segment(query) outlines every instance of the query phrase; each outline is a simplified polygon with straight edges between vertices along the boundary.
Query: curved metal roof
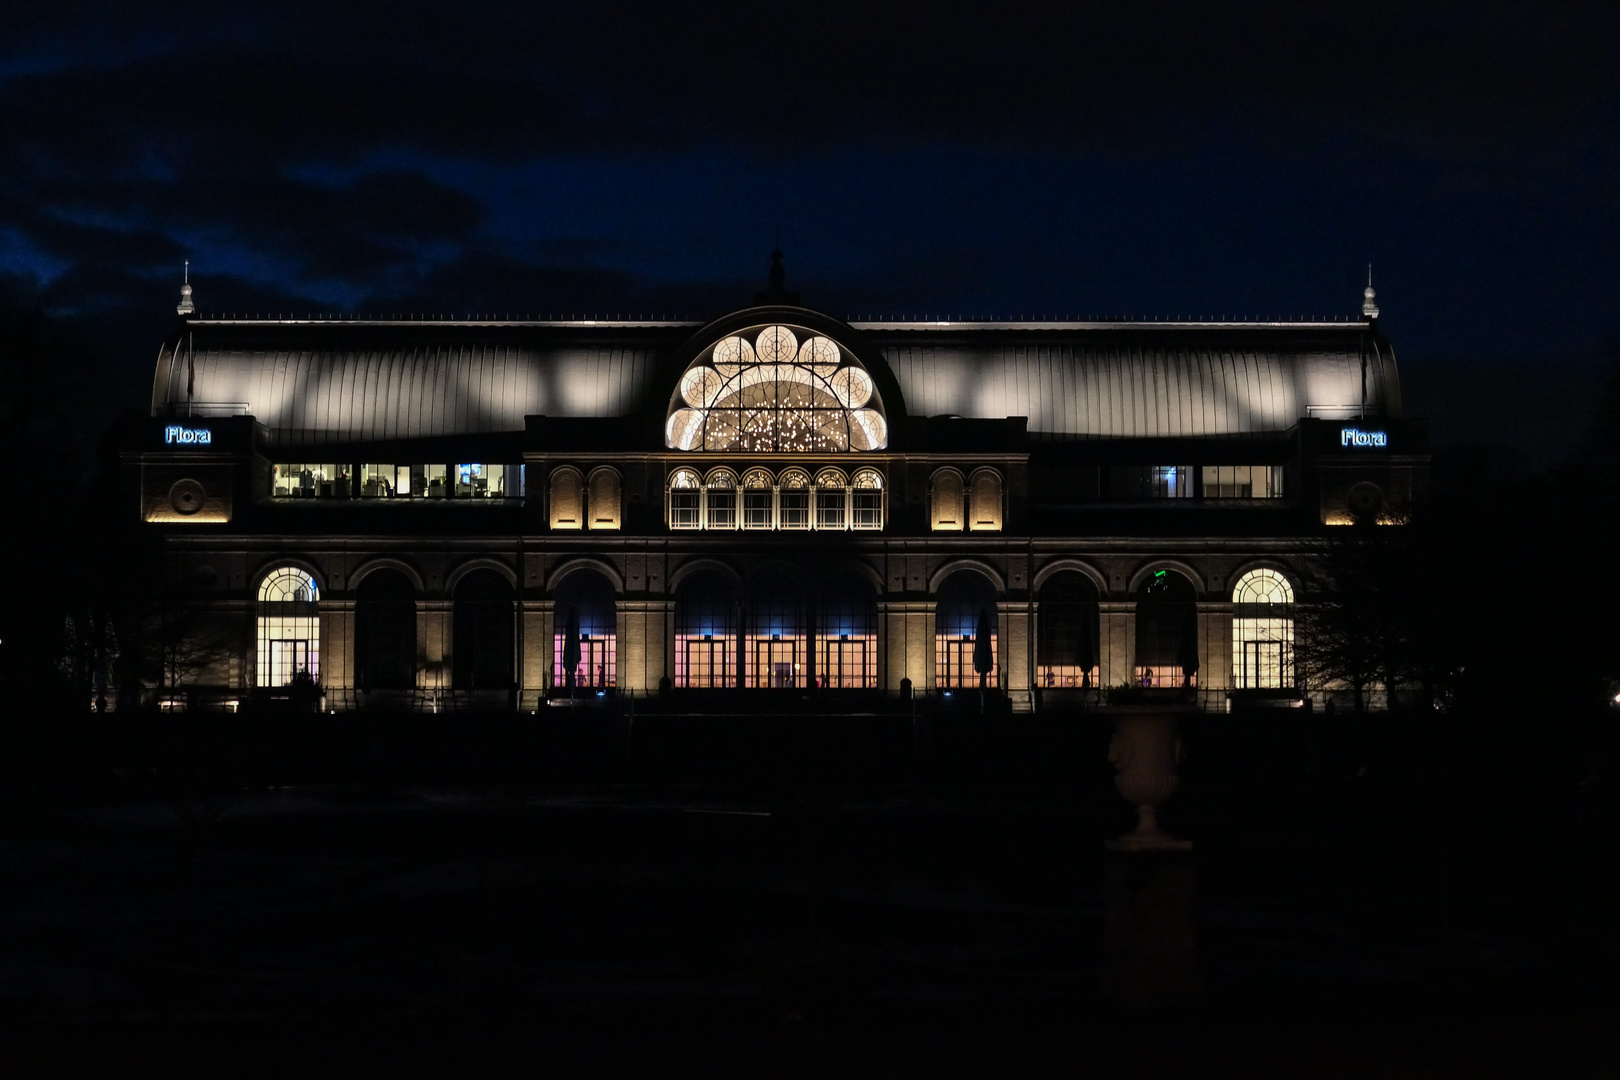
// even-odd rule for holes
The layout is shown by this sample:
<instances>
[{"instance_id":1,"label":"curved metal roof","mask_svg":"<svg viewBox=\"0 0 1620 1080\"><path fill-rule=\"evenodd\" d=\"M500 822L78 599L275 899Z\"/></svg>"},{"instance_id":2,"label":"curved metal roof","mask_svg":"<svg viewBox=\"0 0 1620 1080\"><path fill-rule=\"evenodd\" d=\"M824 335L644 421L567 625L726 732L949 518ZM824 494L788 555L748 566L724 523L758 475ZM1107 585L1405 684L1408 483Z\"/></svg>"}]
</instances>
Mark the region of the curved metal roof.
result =
<instances>
[{"instance_id":1,"label":"curved metal roof","mask_svg":"<svg viewBox=\"0 0 1620 1080\"><path fill-rule=\"evenodd\" d=\"M371 441L522 431L525 416L606 417L642 412L660 416L680 373L669 364L697 327L696 323L245 320L192 319L158 357L152 413L252 414L284 445ZM1182 437L1284 431L1304 416L1354 416L1362 407L1362 369L1366 359L1366 412L1389 417L1402 414L1398 376L1390 346L1365 323L883 323L848 324L861 353L885 359L911 415L955 414L975 418L1028 417L1031 433L1054 437Z\"/></svg>"}]
</instances>

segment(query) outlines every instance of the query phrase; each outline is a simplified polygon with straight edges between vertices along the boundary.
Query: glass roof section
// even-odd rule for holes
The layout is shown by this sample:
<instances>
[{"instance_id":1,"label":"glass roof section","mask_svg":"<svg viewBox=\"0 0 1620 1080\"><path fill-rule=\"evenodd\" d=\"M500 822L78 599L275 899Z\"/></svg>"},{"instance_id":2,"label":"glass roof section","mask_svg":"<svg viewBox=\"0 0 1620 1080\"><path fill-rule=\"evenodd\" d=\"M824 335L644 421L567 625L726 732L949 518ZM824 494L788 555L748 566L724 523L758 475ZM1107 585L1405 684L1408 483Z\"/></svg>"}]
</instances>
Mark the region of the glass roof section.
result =
<instances>
[{"instance_id":1,"label":"glass roof section","mask_svg":"<svg viewBox=\"0 0 1620 1080\"><path fill-rule=\"evenodd\" d=\"M756 327L728 336L703 351L686 370L672 399L666 421L666 446L686 450L765 452L877 451L887 446L887 426L882 404L868 371L831 339L804 328L775 324Z\"/></svg>"}]
</instances>

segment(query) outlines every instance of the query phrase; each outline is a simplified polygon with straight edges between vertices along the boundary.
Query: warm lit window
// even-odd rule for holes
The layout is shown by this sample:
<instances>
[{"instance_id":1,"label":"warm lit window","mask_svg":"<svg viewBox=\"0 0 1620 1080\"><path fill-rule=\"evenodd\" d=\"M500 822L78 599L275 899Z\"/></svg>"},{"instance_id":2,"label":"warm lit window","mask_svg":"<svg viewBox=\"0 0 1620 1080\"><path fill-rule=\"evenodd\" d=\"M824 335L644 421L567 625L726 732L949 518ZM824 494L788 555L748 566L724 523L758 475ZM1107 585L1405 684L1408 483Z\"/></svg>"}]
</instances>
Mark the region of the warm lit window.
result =
<instances>
[{"instance_id":1,"label":"warm lit window","mask_svg":"<svg viewBox=\"0 0 1620 1080\"><path fill-rule=\"evenodd\" d=\"M856 472L852 482L851 501L851 524L853 529L876 530L882 528L882 476L874 469L863 469Z\"/></svg>"},{"instance_id":2,"label":"warm lit window","mask_svg":"<svg viewBox=\"0 0 1620 1080\"><path fill-rule=\"evenodd\" d=\"M669 527L673 529L697 529L701 527L701 503L702 493L700 479L695 471L688 469L679 469L671 474L668 494L669 516Z\"/></svg>"},{"instance_id":3,"label":"warm lit window","mask_svg":"<svg viewBox=\"0 0 1620 1080\"><path fill-rule=\"evenodd\" d=\"M350 464L279 463L272 466L272 494L277 497L300 498L349 498L351 494Z\"/></svg>"},{"instance_id":4,"label":"warm lit window","mask_svg":"<svg viewBox=\"0 0 1620 1080\"><path fill-rule=\"evenodd\" d=\"M583 482L580 472L576 469L564 466L553 470L550 479L550 527L555 530L581 530L584 515Z\"/></svg>"},{"instance_id":5,"label":"warm lit window","mask_svg":"<svg viewBox=\"0 0 1620 1080\"><path fill-rule=\"evenodd\" d=\"M519 466L499 464L477 463L456 464L455 496L459 498L515 498L522 494L520 487L521 470Z\"/></svg>"},{"instance_id":6,"label":"warm lit window","mask_svg":"<svg viewBox=\"0 0 1620 1080\"><path fill-rule=\"evenodd\" d=\"M774 478L768 469L754 468L744 471L740 481L733 470L718 467L701 480L691 468L673 471L668 491L669 527L676 529L820 530L843 531L848 529L879 530L883 529L883 475L876 469L858 469L853 479L837 468L827 467L816 473L814 479L803 469L789 468Z\"/></svg>"},{"instance_id":7,"label":"warm lit window","mask_svg":"<svg viewBox=\"0 0 1620 1080\"><path fill-rule=\"evenodd\" d=\"M941 469L932 476L930 496L932 531L959 531L963 529L964 506L964 486L961 474L953 469Z\"/></svg>"},{"instance_id":8,"label":"warm lit window","mask_svg":"<svg viewBox=\"0 0 1620 1080\"><path fill-rule=\"evenodd\" d=\"M397 466L389 464L361 464L360 469L360 498L384 498L407 497L412 494L410 466Z\"/></svg>"},{"instance_id":9,"label":"warm lit window","mask_svg":"<svg viewBox=\"0 0 1620 1080\"><path fill-rule=\"evenodd\" d=\"M786 530L808 529L810 525L810 479L807 473L799 469L787 469L781 474L779 482L779 528Z\"/></svg>"},{"instance_id":10,"label":"warm lit window","mask_svg":"<svg viewBox=\"0 0 1620 1080\"><path fill-rule=\"evenodd\" d=\"M737 528L737 482L735 474L725 469L717 469L710 472L705 482L706 507L705 528L712 530L728 530Z\"/></svg>"},{"instance_id":11,"label":"warm lit window","mask_svg":"<svg viewBox=\"0 0 1620 1080\"><path fill-rule=\"evenodd\" d=\"M972 531L999 531L1002 527L1002 488L1000 474L990 469L980 469L973 474L970 483L970 527Z\"/></svg>"},{"instance_id":12,"label":"warm lit window","mask_svg":"<svg viewBox=\"0 0 1620 1080\"><path fill-rule=\"evenodd\" d=\"M1233 687L1241 689L1281 689L1293 686L1293 590L1288 581L1274 570L1260 569L1243 574L1234 588L1233 653Z\"/></svg>"},{"instance_id":13,"label":"warm lit window","mask_svg":"<svg viewBox=\"0 0 1620 1080\"><path fill-rule=\"evenodd\" d=\"M271 572L259 587L257 609L257 685L261 687L281 687L303 677L315 683L319 677L319 625L317 607L319 588L309 574L295 567L284 567Z\"/></svg>"},{"instance_id":14,"label":"warm lit window","mask_svg":"<svg viewBox=\"0 0 1620 1080\"><path fill-rule=\"evenodd\" d=\"M591 530L616 530L620 528L621 514L621 484L619 474L613 468L601 467L592 471L588 481L589 501L588 510Z\"/></svg>"},{"instance_id":15,"label":"warm lit window","mask_svg":"<svg viewBox=\"0 0 1620 1080\"><path fill-rule=\"evenodd\" d=\"M1284 465L1207 465L1202 468L1203 494L1204 498L1279 498L1283 496L1283 483Z\"/></svg>"},{"instance_id":16,"label":"warm lit window","mask_svg":"<svg viewBox=\"0 0 1620 1080\"><path fill-rule=\"evenodd\" d=\"M846 526L847 480L841 471L828 468L817 474L815 483L816 525L817 530L843 530Z\"/></svg>"},{"instance_id":17,"label":"warm lit window","mask_svg":"<svg viewBox=\"0 0 1620 1080\"><path fill-rule=\"evenodd\" d=\"M743 528L755 530L768 530L774 527L774 483L771 474L766 470L757 468L748 471L743 478Z\"/></svg>"}]
</instances>

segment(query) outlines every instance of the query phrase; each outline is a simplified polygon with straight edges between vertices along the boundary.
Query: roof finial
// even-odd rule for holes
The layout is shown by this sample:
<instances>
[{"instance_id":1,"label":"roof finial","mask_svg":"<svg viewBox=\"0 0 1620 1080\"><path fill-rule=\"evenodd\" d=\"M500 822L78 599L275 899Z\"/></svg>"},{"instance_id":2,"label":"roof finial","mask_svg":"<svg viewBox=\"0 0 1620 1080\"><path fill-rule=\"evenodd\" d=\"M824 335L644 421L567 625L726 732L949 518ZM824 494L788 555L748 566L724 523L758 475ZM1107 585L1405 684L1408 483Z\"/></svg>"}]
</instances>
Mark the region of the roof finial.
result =
<instances>
[{"instance_id":1,"label":"roof finial","mask_svg":"<svg viewBox=\"0 0 1620 1080\"><path fill-rule=\"evenodd\" d=\"M776 304L797 305L799 301L799 293L785 290L785 268L783 262L783 253L778 245L772 252L772 262L768 277L769 289L755 294L755 302L759 304Z\"/></svg>"},{"instance_id":2,"label":"roof finial","mask_svg":"<svg viewBox=\"0 0 1620 1080\"><path fill-rule=\"evenodd\" d=\"M1379 309L1375 299L1376 295L1372 283L1372 264L1368 263L1368 283L1364 291L1364 301L1362 307L1362 315L1369 320L1376 320L1379 315Z\"/></svg>"},{"instance_id":3,"label":"roof finial","mask_svg":"<svg viewBox=\"0 0 1620 1080\"><path fill-rule=\"evenodd\" d=\"M195 307L192 297L192 288L189 283L189 259L184 262L183 281L181 292L181 299L176 309L178 314L182 316L188 316L195 313Z\"/></svg>"}]
</instances>

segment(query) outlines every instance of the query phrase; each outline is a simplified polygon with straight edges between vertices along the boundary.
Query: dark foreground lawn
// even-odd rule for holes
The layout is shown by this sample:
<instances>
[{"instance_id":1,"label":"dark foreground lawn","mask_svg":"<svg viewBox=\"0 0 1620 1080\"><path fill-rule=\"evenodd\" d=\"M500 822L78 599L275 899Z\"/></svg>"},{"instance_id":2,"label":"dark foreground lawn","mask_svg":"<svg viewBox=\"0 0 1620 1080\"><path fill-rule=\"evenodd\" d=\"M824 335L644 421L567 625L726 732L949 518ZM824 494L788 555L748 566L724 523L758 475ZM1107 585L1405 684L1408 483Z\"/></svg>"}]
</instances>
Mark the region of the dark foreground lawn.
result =
<instances>
[{"instance_id":1,"label":"dark foreground lawn","mask_svg":"<svg viewBox=\"0 0 1620 1080\"><path fill-rule=\"evenodd\" d=\"M1238 771L1191 767L1174 826L1198 840L1200 1004L1174 1013L1126 1012L1103 997L1103 839L1127 823L1102 767L1038 769L1025 764L945 778L927 770L877 783L728 785L637 780L262 785L230 794L217 821L184 828L178 806L137 784L11 799L0 831L0 1076L987 1075L1431 1077L1620 1076L1620 997L1609 850L1582 861L1578 844L1492 826L1489 842L1449 842L1457 822L1349 776L1249 790Z\"/></svg>"}]
</instances>

